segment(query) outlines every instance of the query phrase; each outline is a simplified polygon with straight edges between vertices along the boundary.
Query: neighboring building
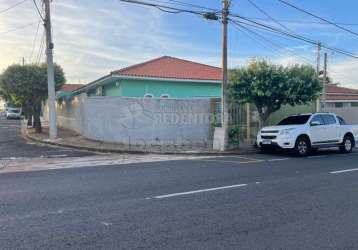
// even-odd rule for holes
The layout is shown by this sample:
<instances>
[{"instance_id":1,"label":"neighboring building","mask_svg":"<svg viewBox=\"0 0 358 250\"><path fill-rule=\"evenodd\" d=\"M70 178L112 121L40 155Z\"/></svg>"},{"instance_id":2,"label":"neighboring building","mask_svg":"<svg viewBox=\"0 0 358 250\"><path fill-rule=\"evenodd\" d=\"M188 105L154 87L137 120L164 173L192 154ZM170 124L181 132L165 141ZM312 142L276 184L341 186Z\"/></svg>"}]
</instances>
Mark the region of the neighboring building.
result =
<instances>
[{"instance_id":1,"label":"neighboring building","mask_svg":"<svg viewBox=\"0 0 358 250\"><path fill-rule=\"evenodd\" d=\"M75 94L86 92L90 96L117 96L132 97L165 98L188 98L211 97L221 97L221 76L222 72L221 68L167 56L163 56L149 61L114 71L107 75L75 91Z\"/></svg>"},{"instance_id":2,"label":"neighboring building","mask_svg":"<svg viewBox=\"0 0 358 250\"><path fill-rule=\"evenodd\" d=\"M324 111L333 112L342 117L349 123L354 124L358 124L358 90L338 86L334 84L328 84L326 90L326 107Z\"/></svg>"},{"instance_id":3,"label":"neighboring building","mask_svg":"<svg viewBox=\"0 0 358 250\"><path fill-rule=\"evenodd\" d=\"M60 90L56 92L56 96L57 98L61 98L69 96L71 96L73 91L74 91L86 85L80 84L64 84Z\"/></svg>"},{"instance_id":4,"label":"neighboring building","mask_svg":"<svg viewBox=\"0 0 358 250\"><path fill-rule=\"evenodd\" d=\"M327 84L326 91L326 107L329 108L349 108L351 107L358 108L358 90L349 88L341 87L335 84Z\"/></svg>"}]
</instances>

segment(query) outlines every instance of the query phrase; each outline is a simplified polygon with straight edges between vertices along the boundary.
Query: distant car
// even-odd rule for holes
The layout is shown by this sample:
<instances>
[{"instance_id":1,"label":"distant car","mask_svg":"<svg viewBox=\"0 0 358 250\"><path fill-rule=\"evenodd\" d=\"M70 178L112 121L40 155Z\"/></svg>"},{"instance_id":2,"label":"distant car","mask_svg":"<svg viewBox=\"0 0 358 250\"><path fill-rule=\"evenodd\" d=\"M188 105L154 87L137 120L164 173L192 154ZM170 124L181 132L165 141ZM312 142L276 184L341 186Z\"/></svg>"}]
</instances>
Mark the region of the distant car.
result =
<instances>
[{"instance_id":1,"label":"distant car","mask_svg":"<svg viewBox=\"0 0 358 250\"><path fill-rule=\"evenodd\" d=\"M311 114L307 114L290 116L279 122L276 126L264 127L258 133L256 142L259 148L263 150L276 147L277 148L294 150L299 156L305 156L313 150L318 148L339 147L340 151L346 153L350 153L355 146L358 139L358 125L347 125L343 118L337 116L333 113L315 113Z\"/></svg>"},{"instance_id":2,"label":"distant car","mask_svg":"<svg viewBox=\"0 0 358 250\"><path fill-rule=\"evenodd\" d=\"M21 108L17 108L7 107L5 112L6 118L7 119L21 119L22 110Z\"/></svg>"}]
</instances>

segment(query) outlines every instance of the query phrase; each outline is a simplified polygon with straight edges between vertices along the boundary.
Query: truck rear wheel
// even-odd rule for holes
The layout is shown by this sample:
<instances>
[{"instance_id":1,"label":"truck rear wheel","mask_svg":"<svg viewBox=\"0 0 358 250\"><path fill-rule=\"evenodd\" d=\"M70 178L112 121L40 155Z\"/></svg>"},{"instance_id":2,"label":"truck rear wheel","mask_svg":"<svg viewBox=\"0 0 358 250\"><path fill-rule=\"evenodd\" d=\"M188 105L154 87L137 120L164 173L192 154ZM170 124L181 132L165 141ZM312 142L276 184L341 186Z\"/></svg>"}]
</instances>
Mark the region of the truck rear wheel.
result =
<instances>
[{"instance_id":1,"label":"truck rear wheel","mask_svg":"<svg viewBox=\"0 0 358 250\"><path fill-rule=\"evenodd\" d=\"M352 152L354 144L354 140L353 140L352 136L349 135L345 135L342 143L340 147L339 148L342 153L348 153Z\"/></svg>"}]
</instances>

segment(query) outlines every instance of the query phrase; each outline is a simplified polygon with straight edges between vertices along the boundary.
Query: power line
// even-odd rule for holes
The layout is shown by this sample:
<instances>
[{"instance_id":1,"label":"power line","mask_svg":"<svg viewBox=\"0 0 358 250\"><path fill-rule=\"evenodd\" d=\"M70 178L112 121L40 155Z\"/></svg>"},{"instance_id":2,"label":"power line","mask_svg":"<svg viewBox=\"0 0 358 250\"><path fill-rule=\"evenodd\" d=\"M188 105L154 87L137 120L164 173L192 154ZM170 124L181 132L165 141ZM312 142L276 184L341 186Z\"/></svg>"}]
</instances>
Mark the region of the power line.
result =
<instances>
[{"instance_id":1,"label":"power line","mask_svg":"<svg viewBox=\"0 0 358 250\"><path fill-rule=\"evenodd\" d=\"M0 14L4 13L22 4L26 2L28 0L23 0L21 1L16 3L12 5L7 8L0 11Z\"/></svg>"},{"instance_id":2,"label":"power line","mask_svg":"<svg viewBox=\"0 0 358 250\"><path fill-rule=\"evenodd\" d=\"M249 35L251 34L244 29L245 28L247 28L241 25L235 25L235 28L243 33L252 40L263 47L263 48L271 50L273 48L271 47L270 47L265 44L251 35ZM232 20L231 22L233 22Z\"/></svg>"},{"instance_id":3,"label":"power line","mask_svg":"<svg viewBox=\"0 0 358 250\"><path fill-rule=\"evenodd\" d=\"M263 14L270 20L277 24L281 27L290 32L296 33L294 32L286 26L282 24L276 19L274 18L264 10L261 8L251 0L247 0L248 2ZM253 31L246 27L239 24L236 25L238 25L245 29L249 32L259 37L265 41L269 43L275 47L281 49L286 50L284 51L289 51L288 49L282 46L275 43L263 36L254 31ZM312 64L311 61L311 59L309 59L300 55L293 53L290 51L291 54L295 56L297 56L304 60L310 64Z\"/></svg>"},{"instance_id":4,"label":"power line","mask_svg":"<svg viewBox=\"0 0 358 250\"><path fill-rule=\"evenodd\" d=\"M183 2L175 0L168 0L171 2L182 5L183 6L187 6L196 8L205 9L213 11L218 11L216 10L215 9L202 6L195 4Z\"/></svg>"},{"instance_id":5,"label":"power line","mask_svg":"<svg viewBox=\"0 0 358 250\"><path fill-rule=\"evenodd\" d=\"M300 55L281 45L270 40L264 36L248 28L233 20L231 20L233 24L237 26L238 27L240 27L248 32L249 32L260 38L267 43L274 47L278 48L277 50L278 52L278 49L287 51L289 53L294 56L296 56L302 59L308 63L308 64L312 65L312 61L310 58Z\"/></svg>"},{"instance_id":6,"label":"power line","mask_svg":"<svg viewBox=\"0 0 358 250\"><path fill-rule=\"evenodd\" d=\"M185 2L174 0L169 0L165 1L161 0L150 0L159 3L170 4L174 4L185 7L191 7L199 9L203 9L213 11L218 12L220 11L212 8L211 8L195 4Z\"/></svg>"},{"instance_id":7,"label":"power line","mask_svg":"<svg viewBox=\"0 0 358 250\"><path fill-rule=\"evenodd\" d=\"M30 23L25 25L19 26L15 28L5 31L0 33L0 35L3 35L14 32L15 31L23 29L38 23L39 22L32 22L34 23Z\"/></svg>"},{"instance_id":8,"label":"power line","mask_svg":"<svg viewBox=\"0 0 358 250\"><path fill-rule=\"evenodd\" d=\"M219 18L217 14L221 11L214 10L216 11L209 11L201 10L201 11L189 9L180 8L171 6L172 5L162 5L151 2L144 1L138 0L118 0L120 1L128 3L136 4L145 6L152 7L159 9L161 11L173 14L186 13L188 13L198 15L208 20L212 20L217 21L219 20ZM154 0L153 1L159 2L163 2L165 1L159 0ZM172 3L167 3L170 4ZM205 8L207 7L202 7Z\"/></svg>"},{"instance_id":9,"label":"power line","mask_svg":"<svg viewBox=\"0 0 358 250\"><path fill-rule=\"evenodd\" d=\"M178 14L183 12L181 11L173 11L164 9L160 7L155 7L158 9L163 12L169 13L172 14Z\"/></svg>"},{"instance_id":10,"label":"power line","mask_svg":"<svg viewBox=\"0 0 358 250\"><path fill-rule=\"evenodd\" d=\"M340 29L352 34L356 36L358 36L358 33L344 27L334 22L328 20L312 13L308 11L294 5L286 1L282 0L278 0L278 1L295 9L302 12L307 14L318 19L334 26Z\"/></svg>"},{"instance_id":11,"label":"power line","mask_svg":"<svg viewBox=\"0 0 358 250\"><path fill-rule=\"evenodd\" d=\"M44 29L41 37L41 41L37 55L34 62L35 64L39 64L41 59L43 49L44 49L45 34L45 30Z\"/></svg>"},{"instance_id":12,"label":"power line","mask_svg":"<svg viewBox=\"0 0 358 250\"><path fill-rule=\"evenodd\" d=\"M278 21L275 19L264 10L261 8L251 0L246 0L259 11L267 17L272 21L277 24L284 29L290 32L291 32L293 31L289 29L289 28L282 24Z\"/></svg>"},{"instance_id":13,"label":"power line","mask_svg":"<svg viewBox=\"0 0 358 250\"><path fill-rule=\"evenodd\" d=\"M45 20L42 14L41 13L41 12L36 1L37 0L33 0L33 2L38 13L42 21L44 21Z\"/></svg>"},{"instance_id":14,"label":"power line","mask_svg":"<svg viewBox=\"0 0 358 250\"><path fill-rule=\"evenodd\" d=\"M249 19L238 15L232 15L247 22L251 23L252 26L259 27L259 28L267 30L271 32L274 32L301 40L303 40L307 42L316 44L317 43L313 40L309 38L304 37L298 34L295 34L281 30L275 27L265 24ZM241 21L239 21L240 23L248 25L249 24Z\"/></svg>"},{"instance_id":15,"label":"power line","mask_svg":"<svg viewBox=\"0 0 358 250\"><path fill-rule=\"evenodd\" d=\"M239 21L239 23L241 23L245 25L248 25L261 29L271 32L281 34L281 35L296 39L296 40L300 40L313 45L317 45L317 42L309 38L296 34L295 34L281 30L272 26L260 23L256 21L252 20L249 19L236 14L231 14L232 16L237 17L246 21L250 23L248 23ZM351 52L338 48L330 47L324 44L320 45L326 49L332 51L357 59L358 59L358 55L355 54Z\"/></svg>"},{"instance_id":16,"label":"power line","mask_svg":"<svg viewBox=\"0 0 358 250\"><path fill-rule=\"evenodd\" d=\"M275 27L257 22L248 18L243 17L237 14L230 14L230 16L236 17L244 20L251 23L251 26L255 26L258 28L263 29L267 31L277 33L294 39L303 41L317 46L317 42L311 39L298 34L289 32L275 28ZM121 0L119 1L135 4L141 5L158 8L162 11L170 12L175 14L180 13L189 13L204 16L205 18L205 14L208 14L208 12L202 11L198 11L180 8L164 5L156 4L152 2L147 2L139 0ZM322 44L322 47L335 52L358 59L358 56L353 53L342 49L330 47L326 45ZM219 18L216 13L210 13L215 16L210 16L210 19L218 20ZM250 25L250 24L243 22L239 22L246 25Z\"/></svg>"},{"instance_id":17,"label":"power line","mask_svg":"<svg viewBox=\"0 0 358 250\"><path fill-rule=\"evenodd\" d=\"M270 32L278 34L288 39L293 38L299 40L301 40L307 43L309 43L313 45L317 45L317 43L315 41L308 38L297 36L292 34L288 34L282 31L278 30L275 29L271 27L261 26L259 25L242 22L238 22L240 23L254 27L260 29ZM323 45L321 46L327 49L338 53L343 54L347 56L353 57L357 59L358 57L358 56L350 52L348 52L338 48L334 48L326 46L327 45Z\"/></svg>"},{"instance_id":18,"label":"power line","mask_svg":"<svg viewBox=\"0 0 358 250\"><path fill-rule=\"evenodd\" d=\"M198 15L202 15L206 12L202 11L199 11L191 10L180 8L169 6L161 5L150 2L146 2L138 0L118 0L120 1L135 4L147 6L156 8L162 11L169 12L174 14L183 13L189 13Z\"/></svg>"},{"instance_id":19,"label":"power line","mask_svg":"<svg viewBox=\"0 0 358 250\"><path fill-rule=\"evenodd\" d=\"M37 27L33 42L33 44L31 52L29 59L29 61L32 61L32 59L35 49L37 39L40 25L40 23L39 21Z\"/></svg>"},{"instance_id":20,"label":"power line","mask_svg":"<svg viewBox=\"0 0 358 250\"><path fill-rule=\"evenodd\" d=\"M44 45L43 48L40 54L38 64L40 64L42 60L43 56L45 56L46 49Z\"/></svg>"},{"instance_id":21,"label":"power line","mask_svg":"<svg viewBox=\"0 0 358 250\"><path fill-rule=\"evenodd\" d=\"M248 29L248 28L245 26L249 26L250 26L256 29L263 30L272 33L288 40L292 40L293 39L283 34L276 32L275 32L271 30L254 24L242 22L243 21L238 21L231 19L232 22L241 27L244 28L244 27ZM259 34L260 33L255 32L255 34L263 38L265 37ZM254 32L253 30L250 31ZM267 38L264 39L268 40ZM272 40L271 43L273 43Z\"/></svg>"},{"instance_id":22,"label":"power line","mask_svg":"<svg viewBox=\"0 0 358 250\"><path fill-rule=\"evenodd\" d=\"M326 25L330 25L325 22L315 21L304 20L286 19L276 19L277 21L285 23L302 24L315 24ZM256 17L242 16L249 19L264 21L271 21L271 19L270 18ZM346 26L358 26L358 23L353 23L335 22L338 24Z\"/></svg>"}]
</instances>

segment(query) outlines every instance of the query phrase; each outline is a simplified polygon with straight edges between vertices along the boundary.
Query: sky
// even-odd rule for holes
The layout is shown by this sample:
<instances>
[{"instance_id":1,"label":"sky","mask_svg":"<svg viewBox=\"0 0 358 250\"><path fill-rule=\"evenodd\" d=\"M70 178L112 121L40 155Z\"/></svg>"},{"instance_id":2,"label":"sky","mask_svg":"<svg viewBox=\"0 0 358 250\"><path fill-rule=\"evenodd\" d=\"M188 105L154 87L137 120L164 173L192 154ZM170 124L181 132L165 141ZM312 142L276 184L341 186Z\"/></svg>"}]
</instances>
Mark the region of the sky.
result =
<instances>
[{"instance_id":1,"label":"sky","mask_svg":"<svg viewBox=\"0 0 358 250\"><path fill-rule=\"evenodd\" d=\"M221 26L219 22L205 20L201 16L183 13L175 14L164 12L154 8L125 3L118 0L53 0L51 5L54 47L54 60L64 68L67 83L87 83L97 79L114 70L165 55L177 57L217 66L221 65ZM26 63L44 62L45 56L41 41L43 37L43 27L32 0L0 0L0 73L10 64L21 63L23 57ZM316 65L316 47L303 42L286 38L247 26L249 31L229 23L229 68L245 66L252 58L265 59L278 64L289 65L297 63ZM322 24L318 20L285 5L276 0L252 0L256 5L293 32L329 46L346 50L358 54L358 36L354 35L330 25ZM344 23L344 27L358 33L358 16L355 12L358 8L358 1L354 0L339 1L335 0L289 0L287 1L334 22ZM328 71L330 78L344 86L358 88L358 60L325 50L321 50L328 53ZM248 0L232 0L231 13L251 18L256 21L283 29L253 6ZM221 0L179 0L179 1L217 9L221 9ZM9 10L5 11L8 7L22 1L24 2ZM149 2L167 2L170 0L143 0ZM36 0L41 7L40 0Z\"/></svg>"}]
</instances>

